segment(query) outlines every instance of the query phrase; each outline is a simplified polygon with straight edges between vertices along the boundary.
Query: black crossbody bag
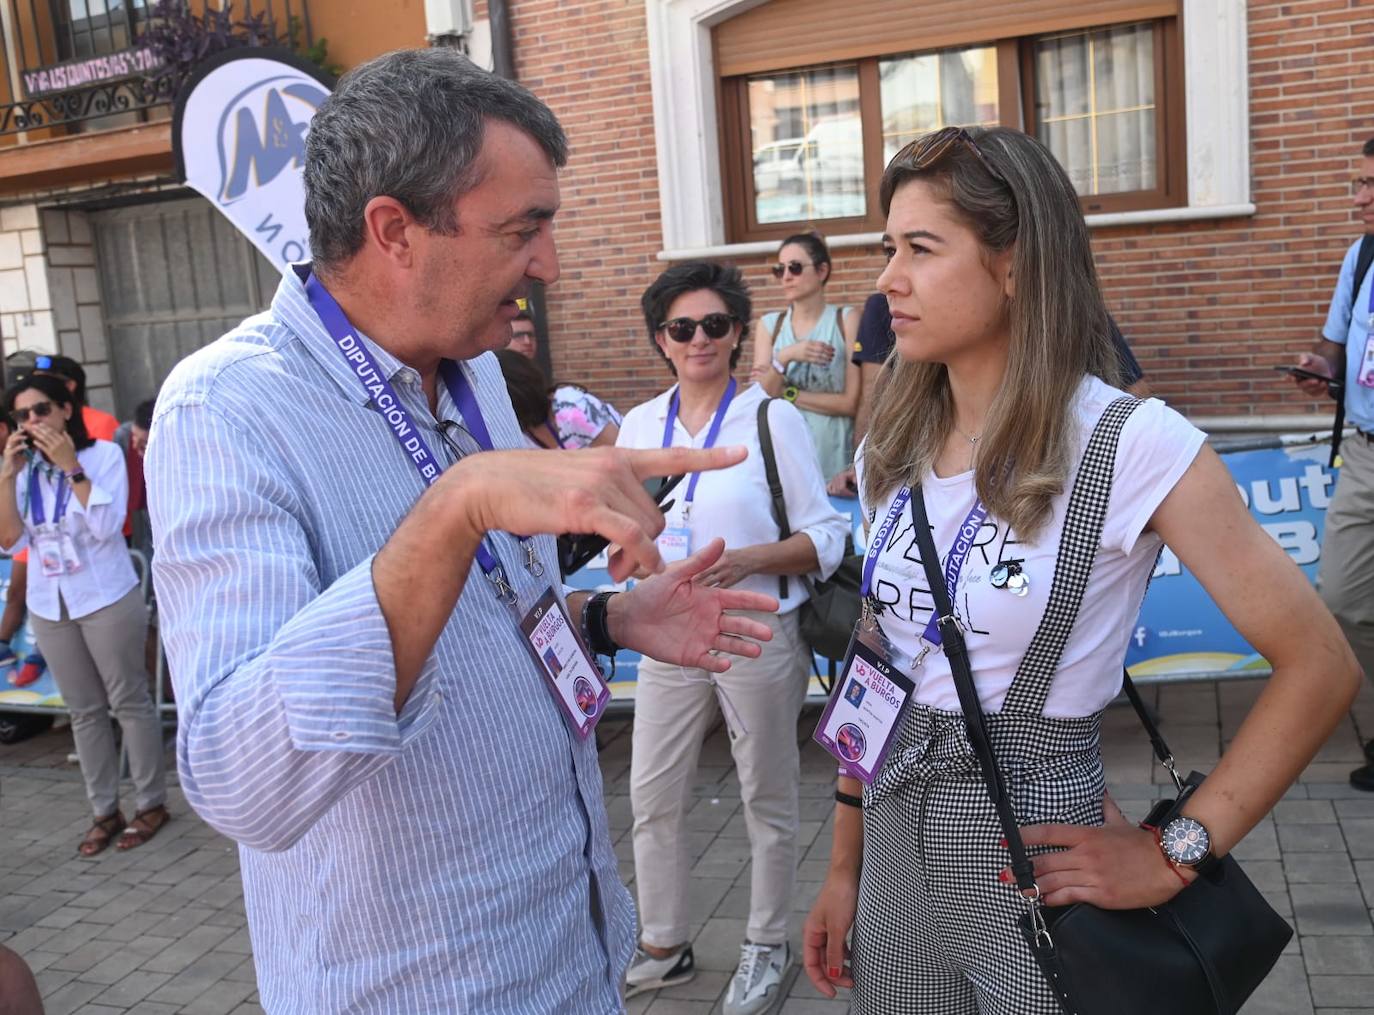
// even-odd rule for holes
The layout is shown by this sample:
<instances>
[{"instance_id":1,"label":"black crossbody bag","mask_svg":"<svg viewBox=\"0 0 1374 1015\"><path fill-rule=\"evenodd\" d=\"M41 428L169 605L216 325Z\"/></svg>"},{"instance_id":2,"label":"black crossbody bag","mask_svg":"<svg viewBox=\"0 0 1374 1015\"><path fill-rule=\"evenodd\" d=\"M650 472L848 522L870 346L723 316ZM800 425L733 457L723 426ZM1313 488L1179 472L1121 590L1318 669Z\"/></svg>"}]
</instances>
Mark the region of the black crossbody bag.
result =
<instances>
[{"instance_id":1,"label":"black crossbody bag","mask_svg":"<svg viewBox=\"0 0 1374 1015\"><path fill-rule=\"evenodd\" d=\"M1019 922L1020 930L1067 1015L1234 1015L1272 968L1293 932L1252 884L1234 858L1226 855L1213 879L1200 877L1163 905L1135 910L1104 910L1085 903L1051 908L1040 904L1033 871L986 727L962 631L941 572L921 489L915 489L912 500L922 561L935 604L945 654L949 661L969 737L1011 853L1017 888L1034 894ZM1174 779L1180 796L1157 803L1146 823L1160 828L1175 816L1204 777L1195 771L1184 781L1176 774L1173 756L1145 708L1128 674L1123 674L1125 690L1152 743L1155 754Z\"/></svg>"}]
</instances>

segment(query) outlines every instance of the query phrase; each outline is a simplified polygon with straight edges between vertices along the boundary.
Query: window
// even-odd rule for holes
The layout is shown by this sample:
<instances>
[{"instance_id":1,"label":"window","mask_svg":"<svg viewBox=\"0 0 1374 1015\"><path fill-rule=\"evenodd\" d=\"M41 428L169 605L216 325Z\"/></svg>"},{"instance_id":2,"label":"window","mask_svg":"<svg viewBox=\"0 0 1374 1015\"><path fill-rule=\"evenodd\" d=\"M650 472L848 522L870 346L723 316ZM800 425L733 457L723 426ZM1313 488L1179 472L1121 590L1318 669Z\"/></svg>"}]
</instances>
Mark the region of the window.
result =
<instances>
[{"instance_id":1,"label":"window","mask_svg":"<svg viewBox=\"0 0 1374 1015\"><path fill-rule=\"evenodd\" d=\"M728 239L739 241L776 239L810 224L831 232L868 232L882 228L876 192L885 165L902 146L920 135L947 125L1011 126L1035 133L1061 160L1088 212L1121 211L1186 204L1181 57L1176 18L1159 18L1100 27L1078 28L940 49L885 53L832 63L723 77L721 122Z\"/></svg>"}]
</instances>

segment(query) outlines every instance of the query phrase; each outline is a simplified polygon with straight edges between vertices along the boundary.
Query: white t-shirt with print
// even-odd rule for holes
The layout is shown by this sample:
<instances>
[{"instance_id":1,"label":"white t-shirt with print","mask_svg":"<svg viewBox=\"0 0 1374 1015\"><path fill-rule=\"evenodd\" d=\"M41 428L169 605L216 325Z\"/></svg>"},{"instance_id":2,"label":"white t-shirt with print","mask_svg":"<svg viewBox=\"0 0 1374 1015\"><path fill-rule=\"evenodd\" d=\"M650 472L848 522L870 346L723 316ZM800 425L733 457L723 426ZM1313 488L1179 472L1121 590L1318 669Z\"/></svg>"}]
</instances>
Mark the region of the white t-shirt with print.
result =
<instances>
[{"instance_id":1,"label":"white t-shirt with print","mask_svg":"<svg viewBox=\"0 0 1374 1015\"><path fill-rule=\"evenodd\" d=\"M1195 458L1206 436L1156 398L1138 407L1123 427L1115 461L1114 484L1096 562L1044 710L1048 717L1090 716L1104 707L1120 692L1122 662L1162 540L1143 528ZM1066 510L1083 448L1106 406L1123 393L1096 378L1087 378L1078 391L1076 408L1077 440L1065 489L1053 502L1053 514L1035 544L1022 543L1002 520L989 516L982 525L960 575L953 598L964 624L974 679L985 712L998 711L1047 605ZM872 592L884 606L880 619L885 634L913 659L933 610L909 504L875 566ZM974 472L944 478L926 476L925 501L942 567L958 529L975 501ZM938 709L960 710L948 661L937 649L915 671L917 701ZM1030 589L1024 597L990 585L990 571L1000 562L1019 558ZM892 490L877 507L874 533L889 511L898 491ZM856 465L862 491L862 450Z\"/></svg>"}]
</instances>

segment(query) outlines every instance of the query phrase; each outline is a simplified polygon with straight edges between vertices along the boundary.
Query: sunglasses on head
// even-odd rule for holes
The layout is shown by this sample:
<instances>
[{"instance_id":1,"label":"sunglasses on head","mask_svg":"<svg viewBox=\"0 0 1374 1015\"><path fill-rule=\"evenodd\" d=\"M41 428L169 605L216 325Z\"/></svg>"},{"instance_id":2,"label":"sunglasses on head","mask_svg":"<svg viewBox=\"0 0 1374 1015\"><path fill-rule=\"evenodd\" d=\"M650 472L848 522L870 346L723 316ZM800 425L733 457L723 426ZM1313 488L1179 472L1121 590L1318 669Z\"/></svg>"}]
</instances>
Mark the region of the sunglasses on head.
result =
<instances>
[{"instance_id":1,"label":"sunglasses on head","mask_svg":"<svg viewBox=\"0 0 1374 1015\"><path fill-rule=\"evenodd\" d=\"M31 416L36 419L46 418L52 413L54 406L51 401L43 401L26 408L17 408L13 410L12 414L16 422L21 424L27 421Z\"/></svg>"},{"instance_id":2,"label":"sunglasses on head","mask_svg":"<svg viewBox=\"0 0 1374 1015\"><path fill-rule=\"evenodd\" d=\"M794 277L801 275L809 264L794 260L784 263L774 264L771 269L773 274L776 279L781 279L785 272Z\"/></svg>"},{"instance_id":3,"label":"sunglasses on head","mask_svg":"<svg viewBox=\"0 0 1374 1015\"><path fill-rule=\"evenodd\" d=\"M718 340L728 335L737 319L733 315L725 313L711 313L698 320L687 317L676 318L659 325L660 330L666 331L670 339L678 343L687 343L693 339L699 326L710 340Z\"/></svg>"},{"instance_id":4,"label":"sunglasses on head","mask_svg":"<svg viewBox=\"0 0 1374 1015\"><path fill-rule=\"evenodd\" d=\"M890 164L898 164L914 170L926 170L938 164L956 144L961 145L973 155L986 172L1010 190L1010 185L1005 176L993 166L980 149L971 134L963 127L949 126L925 135L909 143L899 151Z\"/></svg>"}]
</instances>

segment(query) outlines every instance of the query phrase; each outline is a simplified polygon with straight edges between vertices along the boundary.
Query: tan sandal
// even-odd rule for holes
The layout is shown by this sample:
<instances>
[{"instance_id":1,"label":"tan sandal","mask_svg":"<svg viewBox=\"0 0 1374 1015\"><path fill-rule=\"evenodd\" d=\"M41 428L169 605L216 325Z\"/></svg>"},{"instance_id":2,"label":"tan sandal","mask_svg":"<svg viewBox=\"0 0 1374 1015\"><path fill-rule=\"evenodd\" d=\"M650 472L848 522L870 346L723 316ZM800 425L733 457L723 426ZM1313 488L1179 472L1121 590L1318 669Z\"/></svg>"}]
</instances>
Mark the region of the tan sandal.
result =
<instances>
[{"instance_id":1,"label":"tan sandal","mask_svg":"<svg viewBox=\"0 0 1374 1015\"><path fill-rule=\"evenodd\" d=\"M79 845L78 850L82 857L94 857L108 848L114 835L125 825L125 820L118 808L115 812L103 818L96 819Z\"/></svg>"},{"instance_id":2,"label":"tan sandal","mask_svg":"<svg viewBox=\"0 0 1374 1015\"><path fill-rule=\"evenodd\" d=\"M153 808L137 812L132 820L124 829L115 845L118 850L123 851L141 846L150 840L170 818L165 805L159 805Z\"/></svg>"}]
</instances>

